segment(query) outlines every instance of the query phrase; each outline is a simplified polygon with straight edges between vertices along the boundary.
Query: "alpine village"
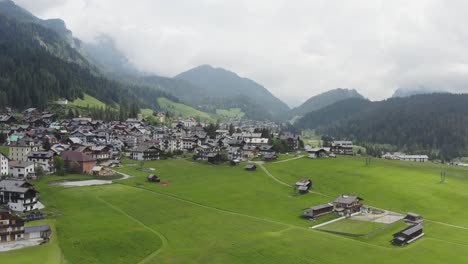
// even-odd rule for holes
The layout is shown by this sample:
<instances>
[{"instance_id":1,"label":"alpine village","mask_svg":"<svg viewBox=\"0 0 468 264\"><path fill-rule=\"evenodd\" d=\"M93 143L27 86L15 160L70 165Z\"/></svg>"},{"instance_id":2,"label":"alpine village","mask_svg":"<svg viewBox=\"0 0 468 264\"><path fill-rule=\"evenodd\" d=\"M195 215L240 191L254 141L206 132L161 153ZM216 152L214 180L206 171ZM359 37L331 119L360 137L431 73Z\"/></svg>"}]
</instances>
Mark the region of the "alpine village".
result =
<instances>
[{"instance_id":1,"label":"alpine village","mask_svg":"<svg viewBox=\"0 0 468 264\"><path fill-rule=\"evenodd\" d=\"M193 68L174 77L163 77L139 71L132 65L110 37L96 43L87 43L75 37L61 19L41 19L19 5L25 1L0 0L0 263L343 263L468 263L468 94L442 91L420 92L398 90L394 96L380 101L367 99L355 89L339 88L320 93L292 108L259 84L225 69L204 65Z\"/></svg>"}]
</instances>

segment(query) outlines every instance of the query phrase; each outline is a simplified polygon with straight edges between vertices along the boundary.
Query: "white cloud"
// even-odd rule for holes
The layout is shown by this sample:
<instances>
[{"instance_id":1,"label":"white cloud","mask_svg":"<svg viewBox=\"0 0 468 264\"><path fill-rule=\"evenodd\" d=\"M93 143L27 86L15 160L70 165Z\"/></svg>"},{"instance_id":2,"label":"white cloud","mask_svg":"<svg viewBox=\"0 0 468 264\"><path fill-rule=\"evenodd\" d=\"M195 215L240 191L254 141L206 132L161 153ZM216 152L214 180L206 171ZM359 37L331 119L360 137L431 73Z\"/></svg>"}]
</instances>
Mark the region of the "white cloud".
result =
<instances>
[{"instance_id":1,"label":"white cloud","mask_svg":"<svg viewBox=\"0 0 468 264\"><path fill-rule=\"evenodd\" d=\"M158 0L17 0L17 3L43 18L61 17L76 36L86 41L91 41L99 34L106 33L114 37L118 45L135 65L144 70L168 76L172 76L200 64L209 64L229 69L263 84L276 95L303 99L327 90L339 87L355 88L371 99L382 99L391 95L396 87L426 86L468 92L467 85L468 54L465 50L468 43L468 33L464 28L468 21L464 11L468 6L466 1L420 0L407 1L361 0L340 1L302 0L291 1L281 0L174 0L170 1Z\"/></svg>"}]
</instances>

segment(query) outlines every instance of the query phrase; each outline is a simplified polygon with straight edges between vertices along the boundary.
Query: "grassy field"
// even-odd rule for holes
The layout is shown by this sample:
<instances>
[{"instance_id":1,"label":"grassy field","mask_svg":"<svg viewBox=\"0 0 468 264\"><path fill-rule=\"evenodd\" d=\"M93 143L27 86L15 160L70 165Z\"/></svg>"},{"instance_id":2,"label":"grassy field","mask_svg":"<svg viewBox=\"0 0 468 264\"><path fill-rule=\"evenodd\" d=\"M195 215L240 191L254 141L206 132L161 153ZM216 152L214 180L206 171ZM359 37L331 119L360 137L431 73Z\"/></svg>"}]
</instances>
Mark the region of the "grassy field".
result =
<instances>
[{"instance_id":1,"label":"grassy field","mask_svg":"<svg viewBox=\"0 0 468 264\"><path fill-rule=\"evenodd\" d=\"M1 153L8 157L9 153L9 147L7 146L0 146L0 153Z\"/></svg>"},{"instance_id":2,"label":"grassy field","mask_svg":"<svg viewBox=\"0 0 468 264\"><path fill-rule=\"evenodd\" d=\"M468 170L454 167L443 167L448 172L447 183L439 184L438 173L442 168L436 165L374 160L370 167L366 167L363 159L340 157L336 159L311 160L305 158L278 163L266 163L266 167L274 176L287 183L293 183L297 178L306 177L313 179L315 193L293 196L293 189L277 182L260 169L254 172L243 171L243 166L206 165L182 159L146 162L144 167L151 167L167 186L146 182L147 172L138 171L138 166L127 166L119 170L137 177L106 186L68 188L47 185L47 182L69 177L46 177L35 183L52 218L48 221L54 225L56 240L44 246L0 254L0 263L29 263L33 259L48 259L44 263L344 263L467 263L468 229L458 228L447 224L467 226ZM362 196L366 203L400 212L414 211L426 217L425 229L426 237L407 247L397 248L390 245L391 235L404 227L397 224L369 237L351 238L309 229L314 223L301 217L303 209L333 200L340 193L353 193ZM351 224L346 227L356 232L365 228ZM86 179L88 176L79 176L74 179Z\"/></svg>"},{"instance_id":3,"label":"grassy field","mask_svg":"<svg viewBox=\"0 0 468 264\"><path fill-rule=\"evenodd\" d=\"M158 98L157 97L157 101L162 110L167 111L169 111L172 115L184 117L184 118L191 117L198 117L203 121L210 121L212 122L217 121L210 114L203 112L189 106L180 103L176 103L166 98L162 97Z\"/></svg>"},{"instance_id":4,"label":"grassy field","mask_svg":"<svg viewBox=\"0 0 468 264\"><path fill-rule=\"evenodd\" d=\"M318 229L340 232L348 233L353 234L366 234L372 231L382 227L386 226L385 224L373 222L365 221L361 221L348 219L344 219L321 227Z\"/></svg>"},{"instance_id":5,"label":"grassy field","mask_svg":"<svg viewBox=\"0 0 468 264\"><path fill-rule=\"evenodd\" d=\"M229 118L241 118L245 116L245 113L239 108L233 108L229 109L218 109L216 110L216 114L222 117Z\"/></svg>"},{"instance_id":6,"label":"grassy field","mask_svg":"<svg viewBox=\"0 0 468 264\"><path fill-rule=\"evenodd\" d=\"M105 108L106 104L97 99L85 93L84 96L83 100L79 98L74 100L75 101L68 103L71 105L85 108L89 106L91 108Z\"/></svg>"}]
</instances>

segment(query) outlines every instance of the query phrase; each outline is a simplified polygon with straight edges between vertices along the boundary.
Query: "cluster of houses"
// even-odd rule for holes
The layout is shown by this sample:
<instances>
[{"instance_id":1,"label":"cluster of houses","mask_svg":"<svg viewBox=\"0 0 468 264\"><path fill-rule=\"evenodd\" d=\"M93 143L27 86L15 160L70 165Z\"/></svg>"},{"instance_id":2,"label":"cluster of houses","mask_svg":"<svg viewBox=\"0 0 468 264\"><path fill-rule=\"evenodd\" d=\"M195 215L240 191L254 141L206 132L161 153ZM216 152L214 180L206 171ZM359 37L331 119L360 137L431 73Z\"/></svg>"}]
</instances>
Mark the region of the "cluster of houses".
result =
<instances>
[{"instance_id":1,"label":"cluster of houses","mask_svg":"<svg viewBox=\"0 0 468 264\"><path fill-rule=\"evenodd\" d=\"M14 215L7 211L0 210L0 243L10 242L35 239L39 240L48 241L51 235L51 230L50 226L46 225L38 226L33 226L25 227L25 221L21 217Z\"/></svg>"},{"instance_id":2,"label":"cluster of houses","mask_svg":"<svg viewBox=\"0 0 468 264\"><path fill-rule=\"evenodd\" d=\"M407 161L420 162L427 162L429 161L429 157L426 155L408 155L403 153L397 152L393 153L384 153L386 154L382 155L382 158L386 159L395 160Z\"/></svg>"},{"instance_id":3,"label":"cluster of houses","mask_svg":"<svg viewBox=\"0 0 468 264\"><path fill-rule=\"evenodd\" d=\"M336 155L352 155L354 154L353 149L354 146L352 141L332 141L330 145L332 146L328 147L321 147L309 148L311 147L306 148L307 154L308 152L308 157L313 159L317 158L332 157L336 157Z\"/></svg>"},{"instance_id":4,"label":"cluster of houses","mask_svg":"<svg viewBox=\"0 0 468 264\"><path fill-rule=\"evenodd\" d=\"M332 203L321 204L304 210L303 215L310 219L316 219L327 214L336 213L339 215L348 217L354 214L361 212L361 208L364 208L362 201L363 199L357 196L347 195L341 195ZM411 243L424 236L422 223L423 219L420 215L413 213L409 213L402 219L410 226L394 234L392 242L395 245L402 246ZM303 182L303 180L296 184Z\"/></svg>"},{"instance_id":5,"label":"cluster of houses","mask_svg":"<svg viewBox=\"0 0 468 264\"><path fill-rule=\"evenodd\" d=\"M304 210L303 215L309 218L317 218L321 216L335 212L343 216L348 216L355 213L360 211L360 210L363 205L361 202L363 199L357 196L347 195L344 194L339 197L332 203L328 203L312 207Z\"/></svg>"}]
</instances>

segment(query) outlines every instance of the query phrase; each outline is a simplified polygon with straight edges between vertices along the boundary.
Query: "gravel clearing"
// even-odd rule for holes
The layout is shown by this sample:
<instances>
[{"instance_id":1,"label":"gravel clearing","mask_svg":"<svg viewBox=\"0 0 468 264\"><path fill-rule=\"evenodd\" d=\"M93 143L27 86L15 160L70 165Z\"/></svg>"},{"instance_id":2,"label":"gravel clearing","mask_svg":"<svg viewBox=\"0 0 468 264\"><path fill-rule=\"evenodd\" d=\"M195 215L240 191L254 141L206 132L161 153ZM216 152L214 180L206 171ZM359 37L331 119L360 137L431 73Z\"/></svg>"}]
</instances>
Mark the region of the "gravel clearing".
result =
<instances>
[{"instance_id":1,"label":"gravel clearing","mask_svg":"<svg viewBox=\"0 0 468 264\"><path fill-rule=\"evenodd\" d=\"M108 180L87 180L83 181L74 181L62 182L58 184L67 187L79 187L86 186L99 185L112 184L112 181Z\"/></svg>"},{"instance_id":2,"label":"gravel clearing","mask_svg":"<svg viewBox=\"0 0 468 264\"><path fill-rule=\"evenodd\" d=\"M0 252L4 252L8 251L15 250L28 247L36 246L40 244L43 240L44 239L33 239L29 240L26 240L10 242L6 242L0 243Z\"/></svg>"}]
</instances>

